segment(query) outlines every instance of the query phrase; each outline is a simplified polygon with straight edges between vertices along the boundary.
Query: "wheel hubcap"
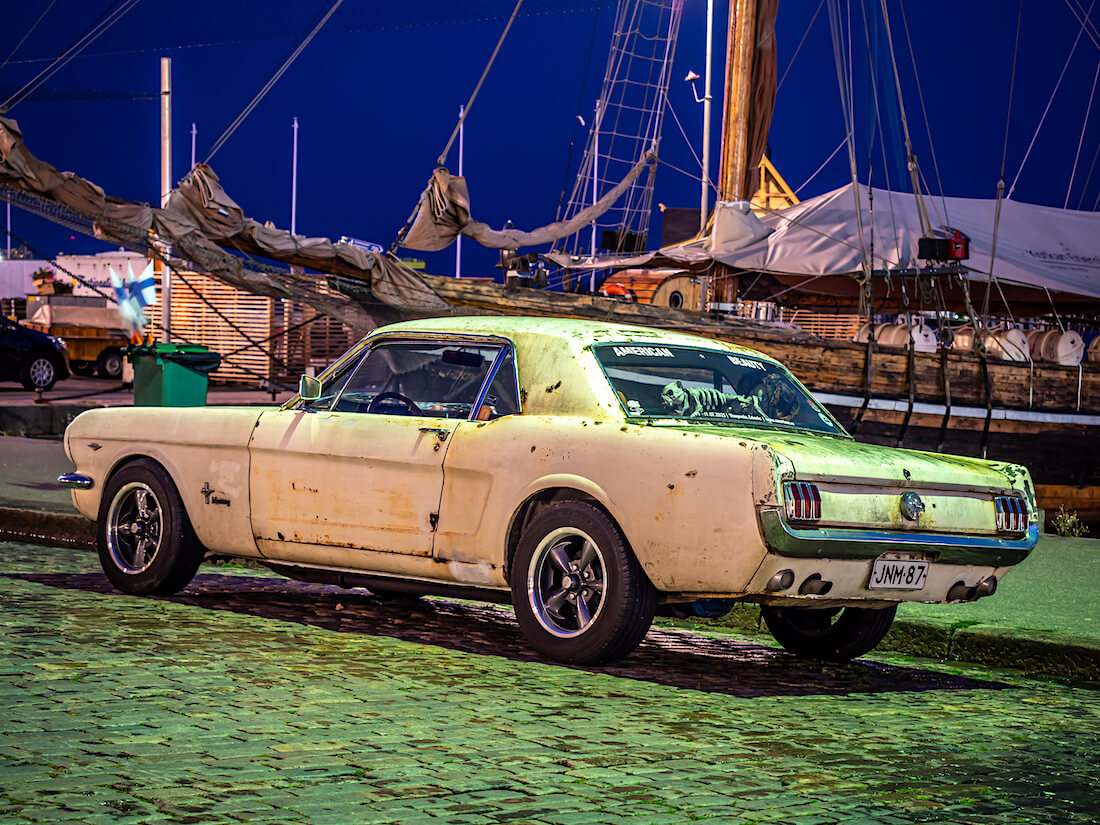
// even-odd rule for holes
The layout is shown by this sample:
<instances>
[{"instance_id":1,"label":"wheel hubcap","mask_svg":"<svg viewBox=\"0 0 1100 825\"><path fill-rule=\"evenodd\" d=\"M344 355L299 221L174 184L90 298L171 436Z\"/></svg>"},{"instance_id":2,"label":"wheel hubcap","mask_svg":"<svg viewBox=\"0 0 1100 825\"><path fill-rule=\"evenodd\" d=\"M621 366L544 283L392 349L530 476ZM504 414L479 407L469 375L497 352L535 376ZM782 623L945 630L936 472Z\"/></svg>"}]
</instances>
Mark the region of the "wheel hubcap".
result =
<instances>
[{"instance_id":1,"label":"wheel hubcap","mask_svg":"<svg viewBox=\"0 0 1100 825\"><path fill-rule=\"evenodd\" d=\"M604 584L604 558L598 546L588 535L576 528L559 528L546 536L535 551L529 568L527 581L529 602L539 623L551 634L564 638L575 637L585 632L598 618L603 608Z\"/></svg>"},{"instance_id":2,"label":"wheel hubcap","mask_svg":"<svg viewBox=\"0 0 1100 825\"><path fill-rule=\"evenodd\" d=\"M36 386L41 387L49 384L53 377L54 373L54 368L52 362L47 358L38 358L30 365L29 372L32 381Z\"/></svg>"},{"instance_id":3,"label":"wheel hubcap","mask_svg":"<svg viewBox=\"0 0 1100 825\"><path fill-rule=\"evenodd\" d=\"M106 538L110 556L116 567L124 573L135 574L143 572L152 564L160 547L163 524L162 512L155 494L149 486L140 482L130 482L122 487L114 497L107 516Z\"/></svg>"}]
</instances>

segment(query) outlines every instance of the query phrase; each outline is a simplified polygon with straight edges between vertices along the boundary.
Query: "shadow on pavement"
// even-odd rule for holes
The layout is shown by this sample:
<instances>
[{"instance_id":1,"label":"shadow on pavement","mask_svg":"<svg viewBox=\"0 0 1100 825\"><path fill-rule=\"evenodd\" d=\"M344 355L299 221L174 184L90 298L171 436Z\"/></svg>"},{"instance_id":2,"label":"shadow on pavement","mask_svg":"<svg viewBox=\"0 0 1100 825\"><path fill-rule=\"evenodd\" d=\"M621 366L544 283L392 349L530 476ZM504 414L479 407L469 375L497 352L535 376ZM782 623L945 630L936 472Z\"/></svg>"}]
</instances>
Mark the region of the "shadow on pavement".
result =
<instances>
[{"instance_id":1,"label":"shadow on pavement","mask_svg":"<svg viewBox=\"0 0 1100 825\"><path fill-rule=\"evenodd\" d=\"M382 599L362 590L344 590L334 587L274 578L205 574L197 576L185 590L164 600L212 610L223 610L343 632L387 637L469 653L500 656L517 661L556 664L535 654L528 646L509 608L439 599L417 600ZM1003 683L865 661L836 664L800 660L775 648L730 638L712 638L685 631L654 627L636 652L614 665L576 669L683 688L747 698L764 697L1007 688ZM1 574L7 577L54 587L120 596L103 574Z\"/></svg>"}]
</instances>

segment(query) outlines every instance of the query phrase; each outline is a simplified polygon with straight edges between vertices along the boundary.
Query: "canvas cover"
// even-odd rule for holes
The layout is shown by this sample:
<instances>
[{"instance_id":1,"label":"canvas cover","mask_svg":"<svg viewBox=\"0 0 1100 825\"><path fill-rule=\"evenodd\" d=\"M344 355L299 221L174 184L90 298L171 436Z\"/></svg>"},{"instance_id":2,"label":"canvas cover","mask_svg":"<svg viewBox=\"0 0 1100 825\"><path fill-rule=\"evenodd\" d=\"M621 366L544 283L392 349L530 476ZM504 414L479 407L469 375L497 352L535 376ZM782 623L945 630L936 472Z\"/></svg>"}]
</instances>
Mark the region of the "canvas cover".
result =
<instances>
[{"instance_id":1,"label":"canvas cover","mask_svg":"<svg viewBox=\"0 0 1100 825\"><path fill-rule=\"evenodd\" d=\"M122 322L117 307L95 307L43 304L37 308L29 320L31 323L47 327L56 326L117 330L121 332Z\"/></svg>"}]
</instances>

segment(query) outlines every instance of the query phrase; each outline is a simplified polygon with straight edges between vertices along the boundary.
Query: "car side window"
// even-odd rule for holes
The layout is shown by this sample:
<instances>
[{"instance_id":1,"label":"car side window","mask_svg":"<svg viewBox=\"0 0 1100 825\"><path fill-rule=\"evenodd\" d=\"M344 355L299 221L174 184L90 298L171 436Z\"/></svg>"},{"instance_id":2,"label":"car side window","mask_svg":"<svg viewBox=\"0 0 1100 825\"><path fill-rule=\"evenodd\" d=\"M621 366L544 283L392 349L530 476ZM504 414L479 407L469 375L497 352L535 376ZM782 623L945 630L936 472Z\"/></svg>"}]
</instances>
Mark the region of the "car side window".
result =
<instances>
[{"instance_id":1,"label":"car side window","mask_svg":"<svg viewBox=\"0 0 1100 825\"><path fill-rule=\"evenodd\" d=\"M380 344L372 348L360 362L341 390L332 409L345 412L453 418L468 418L482 388L489 370L500 351L501 346L450 342L396 342Z\"/></svg>"},{"instance_id":2,"label":"car side window","mask_svg":"<svg viewBox=\"0 0 1100 825\"><path fill-rule=\"evenodd\" d=\"M513 351L508 348L486 394L477 416L478 420L491 420L502 416L515 414L521 412L517 392L517 379Z\"/></svg>"}]
</instances>

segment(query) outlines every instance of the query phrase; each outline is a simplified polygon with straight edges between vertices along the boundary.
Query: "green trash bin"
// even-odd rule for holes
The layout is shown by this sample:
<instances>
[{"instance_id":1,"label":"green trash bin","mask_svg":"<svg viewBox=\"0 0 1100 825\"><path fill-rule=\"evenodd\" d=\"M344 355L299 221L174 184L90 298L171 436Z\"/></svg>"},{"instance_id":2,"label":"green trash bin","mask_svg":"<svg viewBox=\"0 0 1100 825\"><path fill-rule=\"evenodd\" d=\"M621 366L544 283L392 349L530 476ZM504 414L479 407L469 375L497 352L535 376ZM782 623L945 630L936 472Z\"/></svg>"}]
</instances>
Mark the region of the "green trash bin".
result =
<instances>
[{"instance_id":1,"label":"green trash bin","mask_svg":"<svg viewBox=\"0 0 1100 825\"><path fill-rule=\"evenodd\" d=\"M131 348L127 354L134 368L134 406L205 406L209 373L217 369L220 364L221 356L199 345L166 343L149 346Z\"/></svg>"}]
</instances>

